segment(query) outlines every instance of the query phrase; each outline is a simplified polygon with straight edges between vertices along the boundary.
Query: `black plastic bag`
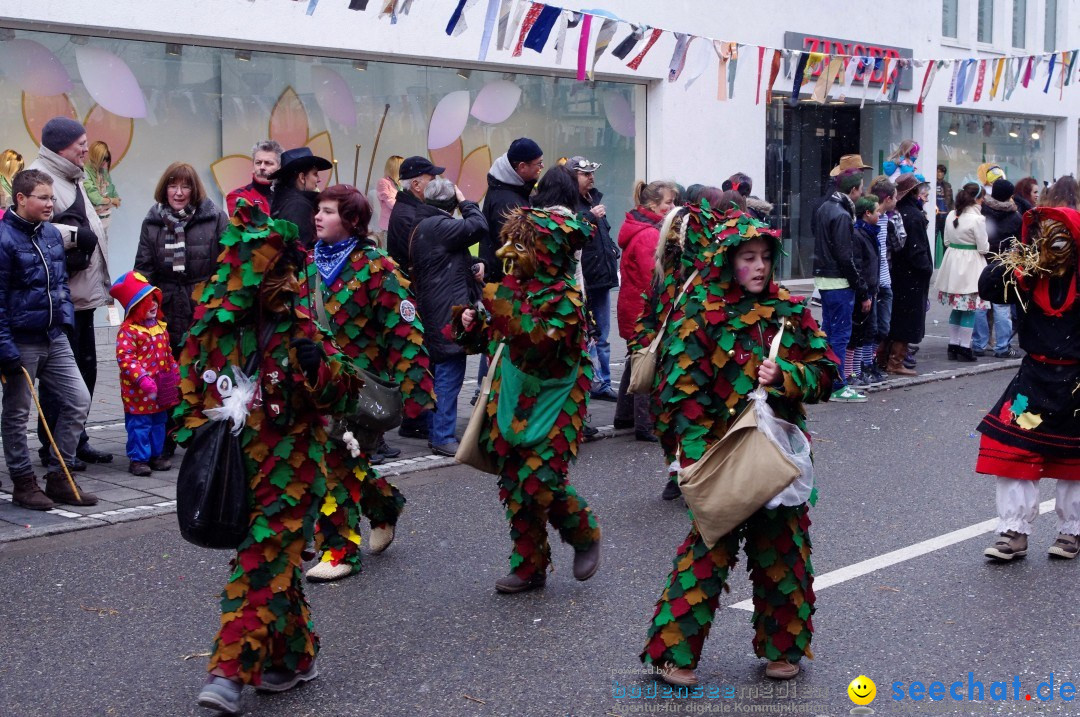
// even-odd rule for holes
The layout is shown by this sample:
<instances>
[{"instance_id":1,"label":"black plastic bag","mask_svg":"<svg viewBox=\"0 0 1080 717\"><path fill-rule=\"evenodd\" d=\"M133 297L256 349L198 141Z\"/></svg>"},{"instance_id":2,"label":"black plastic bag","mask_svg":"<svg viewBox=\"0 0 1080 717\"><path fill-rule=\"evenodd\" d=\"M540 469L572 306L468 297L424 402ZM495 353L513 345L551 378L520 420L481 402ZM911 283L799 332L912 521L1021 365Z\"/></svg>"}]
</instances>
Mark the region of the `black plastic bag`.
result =
<instances>
[{"instance_id":1,"label":"black plastic bag","mask_svg":"<svg viewBox=\"0 0 1080 717\"><path fill-rule=\"evenodd\" d=\"M177 481L177 516L181 534L184 539L201 547L216 549L236 549L247 535L250 512L247 499L248 481L239 437L231 432L231 421L210 421L196 430L182 460Z\"/></svg>"}]
</instances>

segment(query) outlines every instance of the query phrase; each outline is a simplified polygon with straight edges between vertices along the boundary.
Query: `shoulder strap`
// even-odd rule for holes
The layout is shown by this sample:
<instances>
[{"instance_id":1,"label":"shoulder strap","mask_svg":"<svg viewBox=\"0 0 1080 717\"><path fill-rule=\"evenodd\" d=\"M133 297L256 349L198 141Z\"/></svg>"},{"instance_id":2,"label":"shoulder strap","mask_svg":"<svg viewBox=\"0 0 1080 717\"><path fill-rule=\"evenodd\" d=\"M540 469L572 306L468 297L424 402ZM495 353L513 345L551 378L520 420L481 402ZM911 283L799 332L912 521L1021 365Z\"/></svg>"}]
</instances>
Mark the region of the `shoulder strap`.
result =
<instances>
[{"instance_id":1,"label":"shoulder strap","mask_svg":"<svg viewBox=\"0 0 1080 717\"><path fill-rule=\"evenodd\" d=\"M495 369L498 365L506 343L500 343L497 348L489 364L488 370L484 378L481 392L485 397L490 395L491 386Z\"/></svg>"},{"instance_id":2,"label":"shoulder strap","mask_svg":"<svg viewBox=\"0 0 1080 717\"><path fill-rule=\"evenodd\" d=\"M407 266L408 273L413 274L413 265L412 252L413 240L419 228L421 222L419 220L413 228L408 238L407 248L407 252L408 268Z\"/></svg>"},{"instance_id":3,"label":"shoulder strap","mask_svg":"<svg viewBox=\"0 0 1080 717\"><path fill-rule=\"evenodd\" d=\"M687 279L684 283L679 293L675 298L664 319L655 337L649 346L649 351L655 353L666 329L666 326L675 307L675 305L686 292L693 281L698 275L699 271L695 270Z\"/></svg>"},{"instance_id":4,"label":"shoulder strap","mask_svg":"<svg viewBox=\"0 0 1080 717\"><path fill-rule=\"evenodd\" d=\"M263 326L259 334L256 349L248 359L244 367L244 372L248 377L252 376L258 366L259 360L265 350L274 331L275 327L273 321Z\"/></svg>"},{"instance_id":5,"label":"shoulder strap","mask_svg":"<svg viewBox=\"0 0 1080 717\"><path fill-rule=\"evenodd\" d=\"M317 265L313 264L311 268L311 274L308 281L309 287L309 302L314 310L315 317L324 328L329 329L330 327L325 307L324 298L322 292L322 282Z\"/></svg>"}]
</instances>

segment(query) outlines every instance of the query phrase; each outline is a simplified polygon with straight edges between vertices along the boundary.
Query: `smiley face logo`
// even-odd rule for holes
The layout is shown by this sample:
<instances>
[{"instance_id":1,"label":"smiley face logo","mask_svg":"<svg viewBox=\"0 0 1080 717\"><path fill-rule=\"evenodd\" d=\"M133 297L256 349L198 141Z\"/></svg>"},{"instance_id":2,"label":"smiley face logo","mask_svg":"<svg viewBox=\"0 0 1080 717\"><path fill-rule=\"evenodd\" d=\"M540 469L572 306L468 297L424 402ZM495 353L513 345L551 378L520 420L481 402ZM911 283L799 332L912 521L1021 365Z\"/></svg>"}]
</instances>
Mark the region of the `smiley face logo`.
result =
<instances>
[{"instance_id":1,"label":"smiley face logo","mask_svg":"<svg viewBox=\"0 0 1080 717\"><path fill-rule=\"evenodd\" d=\"M850 683L847 690L849 697L854 704L862 706L868 705L876 698L876 685L872 680L864 675L860 675Z\"/></svg>"}]
</instances>

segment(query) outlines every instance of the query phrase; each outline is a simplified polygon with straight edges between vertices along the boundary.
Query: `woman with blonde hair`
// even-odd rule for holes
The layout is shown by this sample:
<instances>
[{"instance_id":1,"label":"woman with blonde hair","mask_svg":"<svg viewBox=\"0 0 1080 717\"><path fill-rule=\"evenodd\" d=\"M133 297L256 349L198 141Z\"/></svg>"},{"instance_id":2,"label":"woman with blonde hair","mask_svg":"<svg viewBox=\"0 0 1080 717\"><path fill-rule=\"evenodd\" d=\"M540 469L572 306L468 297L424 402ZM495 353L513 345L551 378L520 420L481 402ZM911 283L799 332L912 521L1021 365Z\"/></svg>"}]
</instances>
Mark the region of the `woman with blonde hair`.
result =
<instances>
[{"instance_id":1,"label":"woman with blonde hair","mask_svg":"<svg viewBox=\"0 0 1080 717\"><path fill-rule=\"evenodd\" d=\"M388 228L389 219L394 206L399 188L399 169L405 157L398 155L391 155L386 162L384 170L384 176L377 182L377 194L380 205L379 227L384 233Z\"/></svg>"},{"instance_id":2,"label":"woman with blonde hair","mask_svg":"<svg viewBox=\"0 0 1080 717\"><path fill-rule=\"evenodd\" d=\"M112 161L110 149L104 141L95 141L90 146L87 161L84 166L86 177L83 182L87 195L103 225L107 229L109 225L112 209L120 206L121 200L112 181L110 174Z\"/></svg>"},{"instance_id":3,"label":"woman with blonde hair","mask_svg":"<svg viewBox=\"0 0 1080 717\"><path fill-rule=\"evenodd\" d=\"M0 155L0 210L5 209L14 202L14 195L11 188L11 181L15 174L24 169L25 165L22 155L12 149L6 149Z\"/></svg>"}]
</instances>

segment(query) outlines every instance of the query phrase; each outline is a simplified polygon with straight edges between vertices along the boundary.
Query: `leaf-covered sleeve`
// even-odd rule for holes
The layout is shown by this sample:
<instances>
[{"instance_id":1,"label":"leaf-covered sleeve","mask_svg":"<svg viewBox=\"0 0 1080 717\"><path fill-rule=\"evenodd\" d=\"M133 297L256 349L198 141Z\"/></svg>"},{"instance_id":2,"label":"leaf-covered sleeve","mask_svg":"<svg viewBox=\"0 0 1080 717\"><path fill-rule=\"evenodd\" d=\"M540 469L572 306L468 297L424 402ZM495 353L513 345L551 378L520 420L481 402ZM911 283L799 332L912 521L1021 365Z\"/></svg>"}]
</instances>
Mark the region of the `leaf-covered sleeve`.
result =
<instances>
[{"instance_id":1,"label":"leaf-covered sleeve","mask_svg":"<svg viewBox=\"0 0 1080 717\"><path fill-rule=\"evenodd\" d=\"M376 336L376 343L387 373L393 381L399 383L403 394L405 415L412 419L435 406L434 387L428 351L424 343L424 328L416 309L416 300L410 289L410 283L390 260L384 257L377 275L381 281L371 286L370 302L375 308L374 322L383 329Z\"/></svg>"},{"instance_id":2,"label":"leaf-covered sleeve","mask_svg":"<svg viewBox=\"0 0 1080 717\"><path fill-rule=\"evenodd\" d=\"M803 307L801 313L791 316L786 323L785 333L782 342L783 346L777 361L783 375L783 384L768 389L770 393L803 403L815 403L827 399L831 395L834 383L839 377L839 361L828 345L826 335L819 327L808 308Z\"/></svg>"}]
</instances>

